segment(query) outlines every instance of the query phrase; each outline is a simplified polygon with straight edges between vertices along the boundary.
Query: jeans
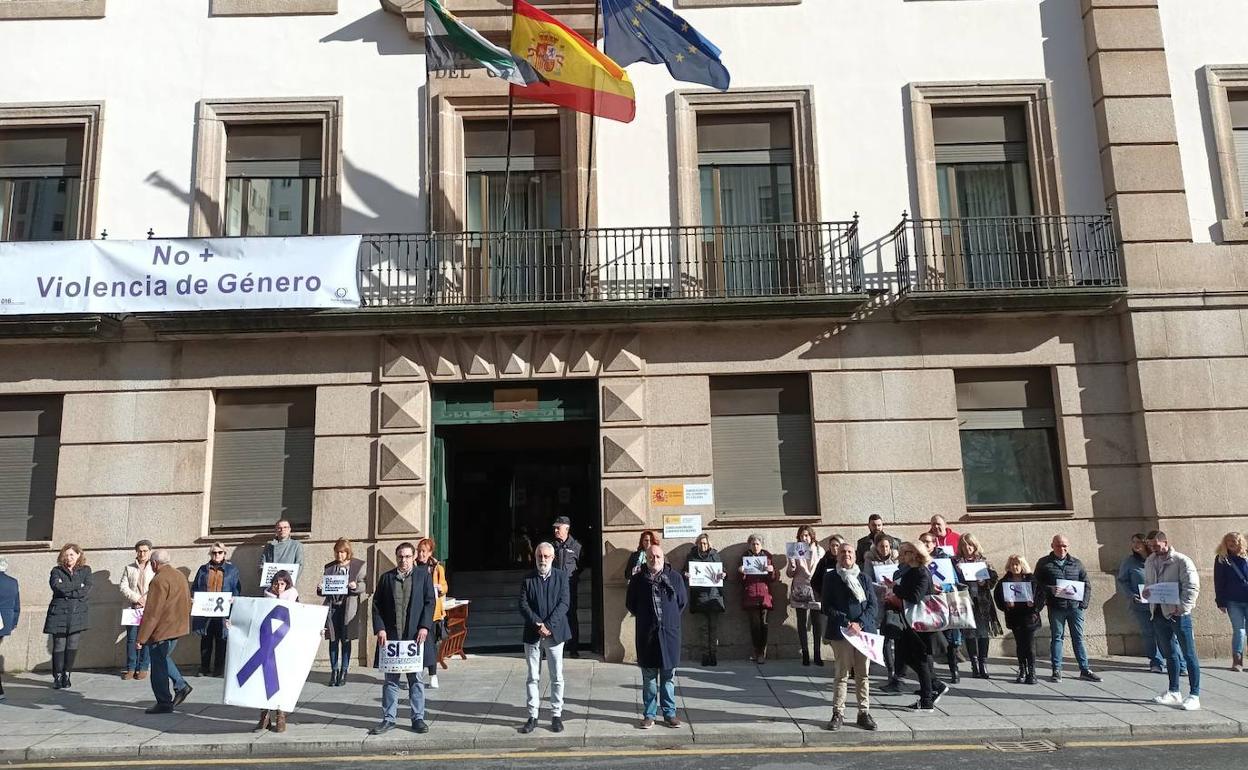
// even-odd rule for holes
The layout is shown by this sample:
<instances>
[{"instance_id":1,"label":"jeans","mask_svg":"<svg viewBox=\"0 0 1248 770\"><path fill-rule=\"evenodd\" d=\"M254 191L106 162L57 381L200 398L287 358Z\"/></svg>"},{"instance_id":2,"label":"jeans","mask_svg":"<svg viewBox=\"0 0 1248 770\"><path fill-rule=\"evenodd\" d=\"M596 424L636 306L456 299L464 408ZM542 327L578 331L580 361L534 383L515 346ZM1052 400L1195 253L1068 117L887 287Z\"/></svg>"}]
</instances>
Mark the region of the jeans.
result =
<instances>
[{"instance_id":1,"label":"jeans","mask_svg":"<svg viewBox=\"0 0 1248 770\"><path fill-rule=\"evenodd\" d=\"M859 713L868 712L870 707L869 678L870 660L844 639L831 640L831 646L835 654L836 662L833 708L834 712L843 712L847 698L848 682L852 670L855 679L857 706Z\"/></svg>"},{"instance_id":2,"label":"jeans","mask_svg":"<svg viewBox=\"0 0 1248 770\"><path fill-rule=\"evenodd\" d=\"M383 721L393 723L397 721L397 711L399 695L400 677L406 676L408 685L409 701L412 721L423 720L425 714L424 687L418 671L406 674L388 673L384 675L382 697Z\"/></svg>"},{"instance_id":3,"label":"jeans","mask_svg":"<svg viewBox=\"0 0 1248 770\"><path fill-rule=\"evenodd\" d=\"M537 719L540 707L540 672L541 660L544 653L547 660L548 672L551 682L551 709L552 717L561 717L562 713L564 694L563 659L563 643L552 644L552 638L545 638L534 644L524 644L527 671L526 686L526 700L529 718Z\"/></svg>"},{"instance_id":4,"label":"jeans","mask_svg":"<svg viewBox=\"0 0 1248 770\"><path fill-rule=\"evenodd\" d=\"M1080 671L1089 670L1089 662L1084 642L1084 610L1077 606L1065 608L1053 607L1048 609L1048 613L1051 635L1051 663L1053 671L1060 671L1062 667L1064 635L1068 624L1076 658Z\"/></svg>"},{"instance_id":5,"label":"jeans","mask_svg":"<svg viewBox=\"0 0 1248 770\"><path fill-rule=\"evenodd\" d=\"M126 671L136 672L141 671L148 671L150 667L150 656L146 646L140 650L135 649L138 633L138 626L126 626Z\"/></svg>"},{"instance_id":6,"label":"jeans","mask_svg":"<svg viewBox=\"0 0 1248 770\"><path fill-rule=\"evenodd\" d=\"M330 667L332 671L341 671L345 672L348 670L352 652L352 639L347 639L337 638L329 641L329 657Z\"/></svg>"},{"instance_id":7,"label":"jeans","mask_svg":"<svg viewBox=\"0 0 1248 770\"><path fill-rule=\"evenodd\" d=\"M1191 695L1200 696L1200 668L1195 646L1191 614L1174 618L1161 615L1159 609L1152 619L1159 643L1162 649L1168 651L1170 664L1168 668L1169 692L1178 692L1180 688L1180 651L1187 664L1187 673Z\"/></svg>"},{"instance_id":8,"label":"jeans","mask_svg":"<svg viewBox=\"0 0 1248 770\"><path fill-rule=\"evenodd\" d=\"M1132 603L1131 612L1137 623L1143 643L1145 654L1151 667L1162 668L1163 658L1157 640L1151 617L1151 610L1150 605L1141 603Z\"/></svg>"},{"instance_id":9,"label":"jeans","mask_svg":"<svg viewBox=\"0 0 1248 770\"><path fill-rule=\"evenodd\" d=\"M1245 648L1245 640L1248 635L1248 603L1242 602L1226 602L1226 609L1232 628L1232 650L1235 655L1243 656Z\"/></svg>"},{"instance_id":10,"label":"jeans","mask_svg":"<svg viewBox=\"0 0 1248 770\"><path fill-rule=\"evenodd\" d=\"M151 687L158 705L172 705L173 693L182 690L188 686L171 656L177 644L177 638L163 641L147 643L144 647L149 652L152 672ZM172 682L173 692L169 688Z\"/></svg>"},{"instance_id":11,"label":"jeans","mask_svg":"<svg viewBox=\"0 0 1248 770\"><path fill-rule=\"evenodd\" d=\"M674 681L674 669L643 668L642 673L643 717L652 719L656 718L660 705L665 718L675 717L676 713L676 707Z\"/></svg>"}]
</instances>

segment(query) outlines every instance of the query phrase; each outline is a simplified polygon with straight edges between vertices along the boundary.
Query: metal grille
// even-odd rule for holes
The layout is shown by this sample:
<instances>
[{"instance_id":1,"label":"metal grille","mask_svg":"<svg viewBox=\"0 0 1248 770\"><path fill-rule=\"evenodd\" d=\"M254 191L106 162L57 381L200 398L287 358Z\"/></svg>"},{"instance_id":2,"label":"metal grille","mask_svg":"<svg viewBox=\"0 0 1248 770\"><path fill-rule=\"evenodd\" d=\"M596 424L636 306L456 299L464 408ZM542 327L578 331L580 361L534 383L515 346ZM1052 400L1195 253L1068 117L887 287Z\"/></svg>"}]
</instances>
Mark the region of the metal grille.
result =
<instances>
[{"instance_id":1,"label":"metal grille","mask_svg":"<svg viewBox=\"0 0 1248 770\"><path fill-rule=\"evenodd\" d=\"M1005 753L1044 753L1057 751L1057 746L1048 740L1027 740L1025 741L1010 741L990 742L986 744L989 749Z\"/></svg>"}]
</instances>

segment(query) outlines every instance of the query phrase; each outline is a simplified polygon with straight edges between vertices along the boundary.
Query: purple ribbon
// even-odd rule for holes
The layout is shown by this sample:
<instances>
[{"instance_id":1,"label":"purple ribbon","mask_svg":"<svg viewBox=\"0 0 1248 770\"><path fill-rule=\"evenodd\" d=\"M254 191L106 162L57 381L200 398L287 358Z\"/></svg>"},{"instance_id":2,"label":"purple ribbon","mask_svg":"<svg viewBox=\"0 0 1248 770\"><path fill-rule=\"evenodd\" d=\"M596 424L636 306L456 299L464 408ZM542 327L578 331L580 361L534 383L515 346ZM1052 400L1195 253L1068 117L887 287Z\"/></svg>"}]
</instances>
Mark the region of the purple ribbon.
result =
<instances>
[{"instance_id":1,"label":"purple ribbon","mask_svg":"<svg viewBox=\"0 0 1248 770\"><path fill-rule=\"evenodd\" d=\"M940 571L936 561L932 561L929 565L929 571L931 575L939 579L943 584L946 580L945 576Z\"/></svg>"},{"instance_id":2,"label":"purple ribbon","mask_svg":"<svg viewBox=\"0 0 1248 770\"><path fill-rule=\"evenodd\" d=\"M277 663L275 657L275 649L285 637L291 627L289 608L278 604L265 617L260 626L259 648L253 656L242 665L235 676L239 686L243 686L258 668L262 668L267 698L272 698L280 688ZM280 624L274 631L271 621L278 620Z\"/></svg>"}]
</instances>

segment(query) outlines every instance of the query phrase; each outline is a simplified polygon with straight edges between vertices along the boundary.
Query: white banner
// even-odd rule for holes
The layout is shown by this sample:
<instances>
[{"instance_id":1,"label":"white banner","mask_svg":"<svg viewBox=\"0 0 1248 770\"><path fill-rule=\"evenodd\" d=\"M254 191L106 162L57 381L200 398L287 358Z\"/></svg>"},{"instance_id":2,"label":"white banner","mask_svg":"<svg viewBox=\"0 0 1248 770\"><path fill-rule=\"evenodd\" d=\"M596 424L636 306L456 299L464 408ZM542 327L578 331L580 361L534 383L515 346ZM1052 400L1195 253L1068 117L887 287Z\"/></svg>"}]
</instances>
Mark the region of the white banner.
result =
<instances>
[{"instance_id":1,"label":"white banner","mask_svg":"<svg viewBox=\"0 0 1248 770\"><path fill-rule=\"evenodd\" d=\"M328 610L327 606L304 604L267 598L236 597L231 610L226 662L224 703L248 708L294 710L318 650Z\"/></svg>"},{"instance_id":2,"label":"white banner","mask_svg":"<svg viewBox=\"0 0 1248 770\"><path fill-rule=\"evenodd\" d=\"M228 617L234 596L228 592L208 592L204 591L193 593L191 617Z\"/></svg>"},{"instance_id":3,"label":"white banner","mask_svg":"<svg viewBox=\"0 0 1248 770\"><path fill-rule=\"evenodd\" d=\"M356 275L360 236L304 236L288 238L171 239L32 242L0 242L0 315L79 313L125 313L215 310L302 308L352 308L361 306Z\"/></svg>"}]
</instances>

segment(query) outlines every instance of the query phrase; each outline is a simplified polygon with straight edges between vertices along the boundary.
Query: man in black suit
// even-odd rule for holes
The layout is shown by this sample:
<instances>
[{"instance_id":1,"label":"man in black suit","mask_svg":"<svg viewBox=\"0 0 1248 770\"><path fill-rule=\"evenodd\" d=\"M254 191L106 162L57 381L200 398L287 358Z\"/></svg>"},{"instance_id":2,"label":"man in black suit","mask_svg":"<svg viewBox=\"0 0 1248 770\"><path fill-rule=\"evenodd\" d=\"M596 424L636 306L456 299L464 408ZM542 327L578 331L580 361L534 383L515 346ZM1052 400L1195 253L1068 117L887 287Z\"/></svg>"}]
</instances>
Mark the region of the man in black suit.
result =
<instances>
[{"instance_id":1,"label":"man in black suit","mask_svg":"<svg viewBox=\"0 0 1248 770\"><path fill-rule=\"evenodd\" d=\"M562 715L564 685L562 657L564 643L573 636L568 624L569 583L564 573L554 567L555 548L549 543L542 542L535 550L536 568L523 579L518 609L524 621L523 640L527 666L527 678L526 683L528 718L520 733L532 733L537 725L540 703L540 667L543 651L547 659L551 686L552 732L563 732Z\"/></svg>"},{"instance_id":2,"label":"man in black suit","mask_svg":"<svg viewBox=\"0 0 1248 770\"><path fill-rule=\"evenodd\" d=\"M570 642L567 646L568 657L579 658L578 586L582 557L582 545L570 533L570 518L561 515L553 523L554 538L553 545L555 553L553 567L566 574L569 587L569 601L567 618L571 635Z\"/></svg>"},{"instance_id":3,"label":"man in black suit","mask_svg":"<svg viewBox=\"0 0 1248 770\"><path fill-rule=\"evenodd\" d=\"M372 602L372 621L378 647L377 659L387 641L415 641L422 647L432 628L436 594L429 570L415 568L416 548L411 542L403 542L395 549L397 567L380 576ZM369 732L373 735L380 735L394 728L396 724L400 674L386 672L382 692L383 712L382 721ZM426 734L429 728L424 720L424 694L419 669L406 674L413 731Z\"/></svg>"}]
</instances>

